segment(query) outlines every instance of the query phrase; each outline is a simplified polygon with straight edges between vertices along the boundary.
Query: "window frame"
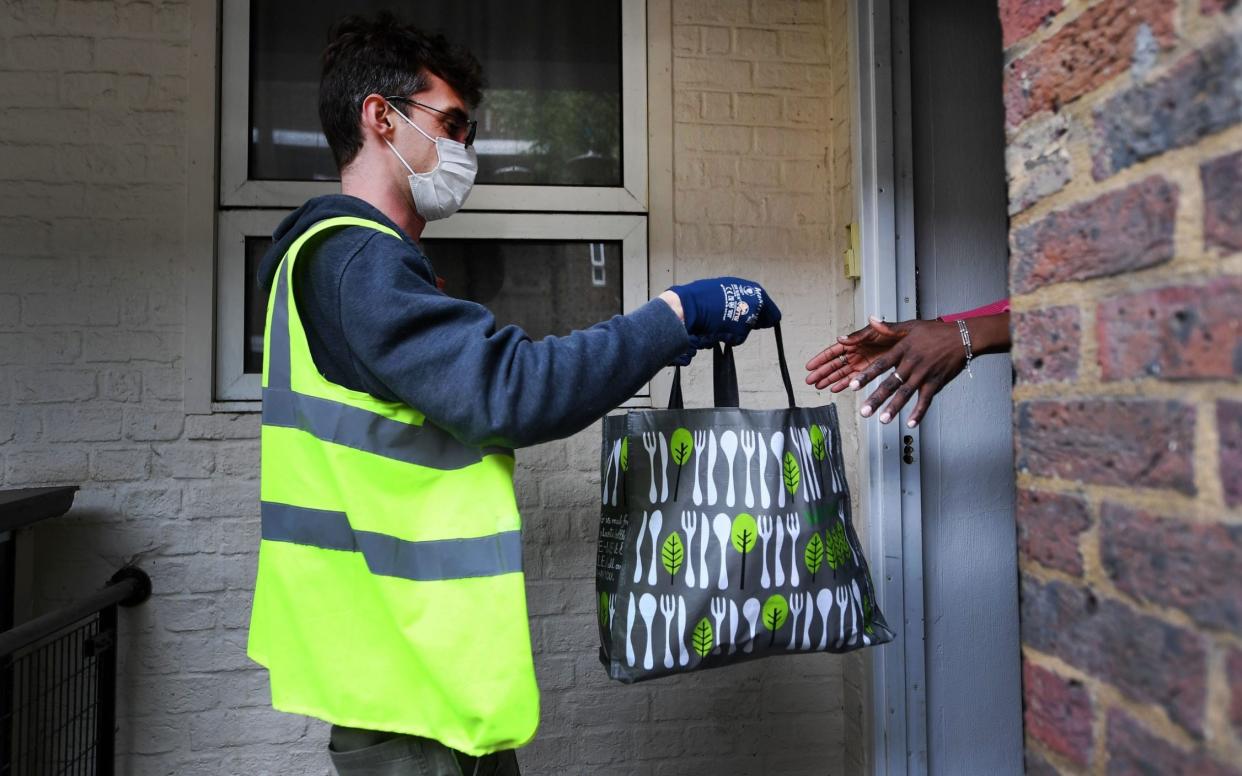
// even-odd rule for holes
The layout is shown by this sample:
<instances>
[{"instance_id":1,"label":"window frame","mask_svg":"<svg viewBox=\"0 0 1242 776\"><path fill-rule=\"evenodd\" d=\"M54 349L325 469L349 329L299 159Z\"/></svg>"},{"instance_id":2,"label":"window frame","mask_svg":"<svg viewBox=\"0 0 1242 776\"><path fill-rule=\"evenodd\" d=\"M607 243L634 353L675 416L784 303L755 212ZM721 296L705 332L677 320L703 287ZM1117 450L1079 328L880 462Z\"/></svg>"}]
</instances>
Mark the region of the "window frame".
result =
<instances>
[{"instance_id":1,"label":"window frame","mask_svg":"<svg viewBox=\"0 0 1242 776\"><path fill-rule=\"evenodd\" d=\"M640 0L621 0L622 186L610 187L534 185L476 185L463 211L528 211L642 213L648 210L648 111L647 107L646 4ZM340 190L337 181L249 180L250 0L222 0L221 75L220 92L221 118L219 197L220 207L297 207L310 198Z\"/></svg>"},{"instance_id":2,"label":"window frame","mask_svg":"<svg viewBox=\"0 0 1242 776\"><path fill-rule=\"evenodd\" d=\"M191 26L188 113L185 251L186 258L183 408L187 414L248 413L262 410L257 392L253 399L225 400L215 396L218 296L239 295L238 303L244 307L244 287L226 288L217 276L220 261L216 244L222 219L241 208L222 201L223 73L227 46L223 23L225 5L235 0L189 0ZM627 164L622 174L629 175L629 164L645 159L641 172L646 188L639 187L633 199L647 204L646 210L596 209L605 207L585 196L586 188L566 187L573 196L572 205L588 213L640 215L646 222L646 276L650 288L663 288L675 282L673 108L673 18L671 0L623 0L624 19L645 18L645 30L630 23L623 25L623 48L644 47L646 55L641 64L646 84L628 77L623 85L623 114L631 115L630 107L646 118L645 138L636 151L627 150ZM623 405L629 407L652 406L650 396L663 396L670 390L673 369L664 369L651 380L649 390ZM468 209L481 209L481 201L472 196ZM336 182L325 182L323 191L338 191ZM273 206L283 211L303 203L290 200L291 205ZM530 209L532 203L524 200L521 209Z\"/></svg>"},{"instance_id":3,"label":"window frame","mask_svg":"<svg viewBox=\"0 0 1242 776\"><path fill-rule=\"evenodd\" d=\"M648 278L647 257L647 223L644 215L604 215L588 213L460 213L451 218L429 224L423 235L425 239L544 240L620 241L621 245L622 311L633 310L647 301ZM215 314L218 325L215 347L215 375L214 396L221 402L255 402L261 393L261 375L244 372L244 349L236 346L243 340L245 329L245 242L247 237L268 236L291 210L239 209L221 212L218 221L218 278L221 288L238 288L244 293L217 294ZM638 400L649 399L651 393L645 388L634 397Z\"/></svg>"}]
</instances>

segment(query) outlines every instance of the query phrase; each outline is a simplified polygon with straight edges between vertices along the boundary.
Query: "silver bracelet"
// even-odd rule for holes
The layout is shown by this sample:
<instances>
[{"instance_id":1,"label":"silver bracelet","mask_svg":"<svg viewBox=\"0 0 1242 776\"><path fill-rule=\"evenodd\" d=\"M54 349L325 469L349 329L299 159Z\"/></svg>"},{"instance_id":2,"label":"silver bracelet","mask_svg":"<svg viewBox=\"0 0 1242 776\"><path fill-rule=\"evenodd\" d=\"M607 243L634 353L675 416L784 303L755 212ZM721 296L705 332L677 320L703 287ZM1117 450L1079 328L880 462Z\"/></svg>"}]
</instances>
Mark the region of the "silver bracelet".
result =
<instances>
[{"instance_id":1,"label":"silver bracelet","mask_svg":"<svg viewBox=\"0 0 1242 776\"><path fill-rule=\"evenodd\" d=\"M966 354L965 369L972 380L973 378L973 373L971 369L971 363L973 356L970 334L964 320L959 319L957 322L962 341Z\"/></svg>"}]
</instances>

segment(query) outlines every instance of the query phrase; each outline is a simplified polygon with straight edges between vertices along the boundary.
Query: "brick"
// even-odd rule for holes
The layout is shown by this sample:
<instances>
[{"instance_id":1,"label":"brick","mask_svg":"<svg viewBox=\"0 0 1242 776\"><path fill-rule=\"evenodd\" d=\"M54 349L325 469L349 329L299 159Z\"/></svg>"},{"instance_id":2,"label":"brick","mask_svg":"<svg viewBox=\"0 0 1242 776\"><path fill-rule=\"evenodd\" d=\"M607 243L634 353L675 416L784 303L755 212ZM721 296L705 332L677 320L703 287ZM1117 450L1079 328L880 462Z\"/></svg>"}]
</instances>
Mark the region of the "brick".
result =
<instances>
[{"instance_id":1,"label":"brick","mask_svg":"<svg viewBox=\"0 0 1242 776\"><path fill-rule=\"evenodd\" d=\"M1226 672L1230 693L1230 720L1235 731L1242 732L1242 651L1235 649L1229 649L1226 658Z\"/></svg>"},{"instance_id":2,"label":"brick","mask_svg":"<svg viewBox=\"0 0 1242 776\"><path fill-rule=\"evenodd\" d=\"M746 158L738 160L737 167L738 184L750 188L762 187L777 188L781 186L781 163L775 160Z\"/></svg>"},{"instance_id":3,"label":"brick","mask_svg":"<svg viewBox=\"0 0 1242 776\"><path fill-rule=\"evenodd\" d=\"M678 257L682 259L696 256L709 257L716 257L729 253L732 243L732 227L725 225L705 225L683 224L676 228L676 249Z\"/></svg>"},{"instance_id":4,"label":"brick","mask_svg":"<svg viewBox=\"0 0 1242 776\"><path fill-rule=\"evenodd\" d=\"M1022 402L1017 405L1016 443L1018 468L1040 476L1055 476L1081 482L1131 487L1170 488L1189 494L1195 494L1193 454L1196 411L1194 407L1177 401L1129 399L1094 399L1073 401L1042 400Z\"/></svg>"},{"instance_id":5,"label":"brick","mask_svg":"<svg viewBox=\"0 0 1242 776\"><path fill-rule=\"evenodd\" d=\"M164 518L176 516L181 511L182 495L180 488L173 486L161 486L144 485L123 492L119 500L118 507L122 515L128 518L138 518L147 517Z\"/></svg>"},{"instance_id":6,"label":"brick","mask_svg":"<svg viewBox=\"0 0 1242 776\"><path fill-rule=\"evenodd\" d=\"M256 441L241 444L221 445L216 449L216 473L225 477L245 479L258 478L260 470L260 448ZM592 495L597 498L594 488L590 488Z\"/></svg>"},{"instance_id":7,"label":"brick","mask_svg":"<svg viewBox=\"0 0 1242 776\"><path fill-rule=\"evenodd\" d=\"M94 64L96 71L144 74L171 74L185 72L188 61L188 46L158 40L131 38L102 38L95 41Z\"/></svg>"},{"instance_id":8,"label":"brick","mask_svg":"<svg viewBox=\"0 0 1242 776\"><path fill-rule=\"evenodd\" d=\"M1005 153L1009 195L1008 212L1013 215L1025 210L1043 198L1064 188L1071 178L1070 156L1068 150L1070 119L1064 114L1056 114L1044 120L1027 122L1007 143Z\"/></svg>"},{"instance_id":9,"label":"brick","mask_svg":"<svg viewBox=\"0 0 1242 776\"><path fill-rule=\"evenodd\" d=\"M702 116L705 121L727 121L733 117L732 98L730 94L719 92L705 92L702 96Z\"/></svg>"},{"instance_id":10,"label":"brick","mask_svg":"<svg viewBox=\"0 0 1242 776\"><path fill-rule=\"evenodd\" d=\"M173 715L206 711L216 707L220 701L221 694L225 689L217 676L144 676L134 678L128 683L131 708L147 710L162 715Z\"/></svg>"},{"instance_id":11,"label":"brick","mask_svg":"<svg viewBox=\"0 0 1242 776\"><path fill-rule=\"evenodd\" d=\"M185 419L184 413L179 411L157 411L145 408L132 408L125 411L125 433L127 438L137 441L167 441L177 439L181 436Z\"/></svg>"},{"instance_id":12,"label":"brick","mask_svg":"<svg viewBox=\"0 0 1242 776\"><path fill-rule=\"evenodd\" d=\"M1175 15L1177 4L1174 0L1105 0L1088 8L1050 37L1010 64L1005 75L1004 97L1007 125L1016 126L1034 113L1056 109L1102 85L1127 69L1136 50L1135 41L1144 26L1164 48L1175 43Z\"/></svg>"},{"instance_id":13,"label":"brick","mask_svg":"<svg viewBox=\"0 0 1242 776\"><path fill-rule=\"evenodd\" d=\"M215 466L214 450L209 446L157 446L153 449L152 472L155 477L180 479L189 478L208 478L214 472Z\"/></svg>"},{"instance_id":14,"label":"brick","mask_svg":"<svg viewBox=\"0 0 1242 776\"><path fill-rule=\"evenodd\" d=\"M802 95L785 97L784 112L785 118L791 123L821 125L827 122L829 117L828 101L822 98L818 98Z\"/></svg>"},{"instance_id":15,"label":"brick","mask_svg":"<svg viewBox=\"0 0 1242 776\"><path fill-rule=\"evenodd\" d=\"M755 149L760 155L780 157L817 157L822 149L820 133L816 130L784 127L759 127L754 130L755 134Z\"/></svg>"},{"instance_id":16,"label":"brick","mask_svg":"<svg viewBox=\"0 0 1242 776\"><path fill-rule=\"evenodd\" d=\"M1242 526L1221 524L1207 525L1160 517L1113 503L1104 503L1101 513L1100 547L1104 569L1119 589L1139 600L1182 611L1205 627L1242 633L1242 592L1236 583L1236 570L1242 566Z\"/></svg>"},{"instance_id":17,"label":"brick","mask_svg":"<svg viewBox=\"0 0 1242 776\"><path fill-rule=\"evenodd\" d=\"M184 515L188 517L226 517L257 516L259 509L259 484L257 480L231 481L217 480L210 483L187 483L185 495Z\"/></svg>"},{"instance_id":18,"label":"brick","mask_svg":"<svg viewBox=\"0 0 1242 776\"><path fill-rule=\"evenodd\" d=\"M1003 34L1002 41L1004 47L1008 48L1040 27L1047 24L1063 7L1063 0L1001 0L998 7Z\"/></svg>"},{"instance_id":19,"label":"brick","mask_svg":"<svg viewBox=\"0 0 1242 776\"><path fill-rule=\"evenodd\" d=\"M1110 684L1135 701L1160 705L1167 711L1171 719L1198 737L1203 735L1207 687L1207 645L1202 636L1136 612L1117 601L1097 599L1091 591L1057 582L1043 584L1027 576L1022 579L1020 629L1025 646L1050 654Z\"/></svg>"},{"instance_id":20,"label":"brick","mask_svg":"<svg viewBox=\"0 0 1242 776\"><path fill-rule=\"evenodd\" d=\"M16 413L9 411L0 410L0 444L4 444L14 439L16 432Z\"/></svg>"},{"instance_id":21,"label":"brick","mask_svg":"<svg viewBox=\"0 0 1242 776\"><path fill-rule=\"evenodd\" d=\"M755 62L754 67L754 86L763 89L792 90L822 94L831 82L832 68L827 65L814 64L763 62Z\"/></svg>"},{"instance_id":22,"label":"brick","mask_svg":"<svg viewBox=\"0 0 1242 776\"><path fill-rule=\"evenodd\" d=\"M144 479L149 476L151 454L149 450L130 450L96 450L91 453L91 478L96 481L132 481Z\"/></svg>"},{"instance_id":23,"label":"brick","mask_svg":"<svg viewBox=\"0 0 1242 776\"><path fill-rule=\"evenodd\" d=\"M1017 293L1027 293L1054 283L1113 275L1162 264L1172 259L1174 254L1174 231L1179 192L1177 187L1161 177L1153 176L1129 186L1051 213L1037 221L1011 233L1011 285Z\"/></svg>"},{"instance_id":24,"label":"brick","mask_svg":"<svg viewBox=\"0 0 1242 776\"><path fill-rule=\"evenodd\" d=\"M1219 13L1231 9L1237 5L1237 0L1201 0L1200 6L1201 12L1205 16Z\"/></svg>"},{"instance_id":25,"label":"brick","mask_svg":"<svg viewBox=\"0 0 1242 776\"><path fill-rule=\"evenodd\" d=\"M0 294L0 328L5 328L12 329L17 327L20 319L20 297L15 294Z\"/></svg>"},{"instance_id":26,"label":"brick","mask_svg":"<svg viewBox=\"0 0 1242 776\"><path fill-rule=\"evenodd\" d=\"M1044 756L1034 751L1028 746L1026 749L1024 757L1025 761L1025 768L1024 772L1025 776L1061 776L1061 771L1050 763Z\"/></svg>"},{"instance_id":27,"label":"brick","mask_svg":"<svg viewBox=\"0 0 1242 776\"><path fill-rule=\"evenodd\" d=\"M136 370L107 370L100 375L100 393L101 397L110 401L123 402L138 402L141 398L141 372Z\"/></svg>"},{"instance_id":28,"label":"brick","mask_svg":"<svg viewBox=\"0 0 1242 776\"><path fill-rule=\"evenodd\" d=\"M1081 576L1083 572L1083 561L1079 547L1080 536L1089 528L1091 522L1086 501L1080 497L1023 489L1018 492L1016 515L1019 549L1023 558L1075 576Z\"/></svg>"},{"instance_id":29,"label":"brick","mask_svg":"<svg viewBox=\"0 0 1242 776\"><path fill-rule=\"evenodd\" d=\"M96 382L97 376L95 371L72 369L20 369L13 372L14 399L20 403L55 403L81 401L95 397L97 388Z\"/></svg>"},{"instance_id":30,"label":"brick","mask_svg":"<svg viewBox=\"0 0 1242 776\"><path fill-rule=\"evenodd\" d=\"M703 31L703 50L706 55L723 55L730 53L732 36L730 28L720 27L705 27Z\"/></svg>"},{"instance_id":31,"label":"brick","mask_svg":"<svg viewBox=\"0 0 1242 776\"><path fill-rule=\"evenodd\" d=\"M89 463L86 451L61 448L34 450L8 450L6 482L9 485L30 485L38 483L53 484L79 484L89 477Z\"/></svg>"},{"instance_id":32,"label":"brick","mask_svg":"<svg viewBox=\"0 0 1242 776\"><path fill-rule=\"evenodd\" d=\"M186 438L193 440L221 440L258 439L260 430L261 418L258 413L218 413L210 415L194 415L186 417Z\"/></svg>"},{"instance_id":33,"label":"brick","mask_svg":"<svg viewBox=\"0 0 1242 776\"><path fill-rule=\"evenodd\" d=\"M673 50L675 54L696 54L700 52L701 46L701 28L693 26L677 25L673 31Z\"/></svg>"},{"instance_id":34,"label":"brick","mask_svg":"<svg viewBox=\"0 0 1242 776\"><path fill-rule=\"evenodd\" d=\"M180 401L183 397L183 371L179 368L168 368L150 367L143 370L143 383L144 393L143 397L145 401Z\"/></svg>"},{"instance_id":35,"label":"brick","mask_svg":"<svg viewBox=\"0 0 1242 776\"><path fill-rule=\"evenodd\" d=\"M1088 765L1093 743L1092 727L1093 715L1091 698L1086 688L1078 681L1061 677L1054 673L1024 660L1023 669L1024 720L1027 735L1073 763L1082 766Z\"/></svg>"},{"instance_id":36,"label":"brick","mask_svg":"<svg viewBox=\"0 0 1242 776\"><path fill-rule=\"evenodd\" d=\"M38 72L0 72L0 103L8 107L42 107L47 105L49 96L57 91L57 78L54 73Z\"/></svg>"},{"instance_id":37,"label":"brick","mask_svg":"<svg viewBox=\"0 0 1242 776\"><path fill-rule=\"evenodd\" d=\"M165 629L172 632L209 630L216 626L216 612L213 598L205 597L180 597L162 596L156 601L154 607L158 620Z\"/></svg>"},{"instance_id":38,"label":"brick","mask_svg":"<svg viewBox=\"0 0 1242 776\"><path fill-rule=\"evenodd\" d=\"M673 4L673 20L675 25L686 24L735 24L750 21L749 0L680 0Z\"/></svg>"},{"instance_id":39,"label":"brick","mask_svg":"<svg viewBox=\"0 0 1242 776\"><path fill-rule=\"evenodd\" d=\"M1225 255L1242 251L1242 151L1205 161L1200 167L1200 175L1203 187L1204 207L1204 218L1203 223L1205 248L1218 250Z\"/></svg>"},{"instance_id":40,"label":"brick","mask_svg":"<svg viewBox=\"0 0 1242 776\"><path fill-rule=\"evenodd\" d=\"M45 435L48 442L64 442L81 441L86 442L115 441L121 439L122 411L111 407L61 407L47 410L45 421Z\"/></svg>"},{"instance_id":41,"label":"brick","mask_svg":"<svg viewBox=\"0 0 1242 776\"><path fill-rule=\"evenodd\" d=\"M752 60L777 58L780 54L780 40L775 30L741 28L736 30L735 35L736 44L735 51L737 56Z\"/></svg>"},{"instance_id":42,"label":"brick","mask_svg":"<svg viewBox=\"0 0 1242 776\"><path fill-rule=\"evenodd\" d=\"M273 709L258 709L208 711L197 714L191 719L190 738L192 749L196 751L219 750L246 744L271 743L276 744L296 742L305 735L308 724L306 717L278 712Z\"/></svg>"},{"instance_id":43,"label":"brick","mask_svg":"<svg viewBox=\"0 0 1242 776\"><path fill-rule=\"evenodd\" d=\"M1193 774L1197 776L1238 776L1242 771L1215 760L1200 750L1190 752L1159 737L1121 710L1113 709L1108 713L1107 726L1108 776L1146 776L1150 774Z\"/></svg>"},{"instance_id":44,"label":"brick","mask_svg":"<svg viewBox=\"0 0 1242 776\"><path fill-rule=\"evenodd\" d=\"M673 68L674 83L678 87L688 86L711 87L735 90L748 88L751 83L751 63L742 61L698 59L690 59L679 57L674 59Z\"/></svg>"},{"instance_id":45,"label":"brick","mask_svg":"<svg viewBox=\"0 0 1242 776\"><path fill-rule=\"evenodd\" d=\"M94 41L89 37L62 36L54 35L19 35L6 39L7 56L5 60L7 70L48 70L71 71L87 69L91 66Z\"/></svg>"},{"instance_id":46,"label":"brick","mask_svg":"<svg viewBox=\"0 0 1242 776\"><path fill-rule=\"evenodd\" d=\"M1216 402L1217 425L1220 443L1219 458L1219 469L1223 486L1225 503L1232 508L1242 505L1242 402L1224 399Z\"/></svg>"},{"instance_id":47,"label":"brick","mask_svg":"<svg viewBox=\"0 0 1242 776\"><path fill-rule=\"evenodd\" d=\"M785 59L794 60L804 60L821 62L826 60L828 55L828 42L826 32L822 31L809 31L793 29L779 30L780 52Z\"/></svg>"},{"instance_id":48,"label":"brick","mask_svg":"<svg viewBox=\"0 0 1242 776\"><path fill-rule=\"evenodd\" d=\"M25 323L32 326L53 325L101 326L115 326L119 318L116 298L110 294L88 293L60 293L27 293L24 298L23 317Z\"/></svg>"},{"instance_id":49,"label":"brick","mask_svg":"<svg viewBox=\"0 0 1242 776\"><path fill-rule=\"evenodd\" d=\"M1137 85L1101 103L1093 112L1096 128L1092 142L1093 174L1097 181L1165 151L1192 145L1203 137L1220 131L1242 120L1242 44L1235 38L1225 38L1186 57L1165 76L1153 82Z\"/></svg>"},{"instance_id":50,"label":"brick","mask_svg":"<svg viewBox=\"0 0 1242 776\"><path fill-rule=\"evenodd\" d=\"M1080 350L1080 312L1074 305L1034 310L1013 315L1014 366L1019 380L1026 383L1073 380L1077 379Z\"/></svg>"},{"instance_id":51,"label":"brick","mask_svg":"<svg viewBox=\"0 0 1242 776\"><path fill-rule=\"evenodd\" d=\"M6 253L41 255L48 253L52 228L51 224L46 221L23 217L0 217L0 243Z\"/></svg>"},{"instance_id":52,"label":"brick","mask_svg":"<svg viewBox=\"0 0 1242 776\"><path fill-rule=\"evenodd\" d=\"M825 3L814 0L754 0L752 18L755 23L766 25L775 24L822 24L824 17Z\"/></svg>"},{"instance_id":53,"label":"brick","mask_svg":"<svg viewBox=\"0 0 1242 776\"><path fill-rule=\"evenodd\" d=\"M180 333L164 332L86 331L82 344L84 360L90 362L118 362L145 361L170 363L180 356L182 344Z\"/></svg>"},{"instance_id":54,"label":"brick","mask_svg":"<svg viewBox=\"0 0 1242 776\"><path fill-rule=\"evenodd\" d=\"M1149 376L1167 379L1229 379L1242 374L1242 320L1237 316L1242 307L1242 277L1224 277L1206 285L1160 288L1106 300L1101 303L1097 315L1097 336L1102 377L1106 380L1138 379Z\"/></svg>"}]
</instances>

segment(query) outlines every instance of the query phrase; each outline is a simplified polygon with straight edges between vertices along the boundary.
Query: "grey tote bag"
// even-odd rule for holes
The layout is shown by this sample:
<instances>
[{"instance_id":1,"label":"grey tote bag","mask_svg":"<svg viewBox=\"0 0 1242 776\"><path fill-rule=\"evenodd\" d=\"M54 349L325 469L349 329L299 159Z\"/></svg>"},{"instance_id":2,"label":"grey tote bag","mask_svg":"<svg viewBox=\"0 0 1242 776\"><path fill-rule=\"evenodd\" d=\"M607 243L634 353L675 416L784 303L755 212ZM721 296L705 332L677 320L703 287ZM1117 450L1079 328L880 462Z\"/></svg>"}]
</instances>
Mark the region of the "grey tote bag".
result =
<instances>
[{"instance_id":1,"label":"grey tote bag","mask_svg":"<svg viewBox=\"0 0 1242 776\"><path fill-rule=\"evenodd\" d=\"M764 657L817 651L840 653L889 642L895 637L877 606L871 577L852 523L835 406L796 407L778 325L776 332L780 365L789 407L775 410L740 410L732 348L713 350L715 408L685 409L677 370L669 409L628 411L605 419L601 461L602 503L597 562L597 590L601 661L612 678L628 683Z\"/></svg>"}]
</instances>

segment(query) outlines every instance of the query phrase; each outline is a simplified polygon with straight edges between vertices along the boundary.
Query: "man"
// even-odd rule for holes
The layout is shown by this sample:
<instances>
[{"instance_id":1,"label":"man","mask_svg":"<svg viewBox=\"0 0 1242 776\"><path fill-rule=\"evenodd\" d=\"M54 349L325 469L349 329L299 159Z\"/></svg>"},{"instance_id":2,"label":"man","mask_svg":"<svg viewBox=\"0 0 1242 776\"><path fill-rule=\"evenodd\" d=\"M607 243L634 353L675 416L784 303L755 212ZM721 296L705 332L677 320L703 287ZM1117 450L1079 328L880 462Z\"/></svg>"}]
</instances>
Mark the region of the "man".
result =
<instances>
[{"instance_id":1,"label":"man","mask_svg":"<svg viewBox=\"0 0 1242 776\"><path fill-rule=\"evenodd\" d=\"M514 750L536 733L538 707L521 570L520 523L513 490L513 448L574 434L626 399L665 365L719 342L740 343L752 327L773 325L780 313L759 285L727 277L677 286L632 313L561 338L533 342L517 327L498 329L486 308L441 294L418 241L427 221L452 215L464 202L476 173L471 110L481 98L481 68L472 56L385 15L373 21L351 18L339 24L324 55L319 108L324 132L340 169L343 194L313 199L283 221L260 271L262 286L271 288L265 348L261 544L248 654L269 669L274 707L333 722L329 751L339 774L517 774Z\"/></svg>"}]
</instances>

